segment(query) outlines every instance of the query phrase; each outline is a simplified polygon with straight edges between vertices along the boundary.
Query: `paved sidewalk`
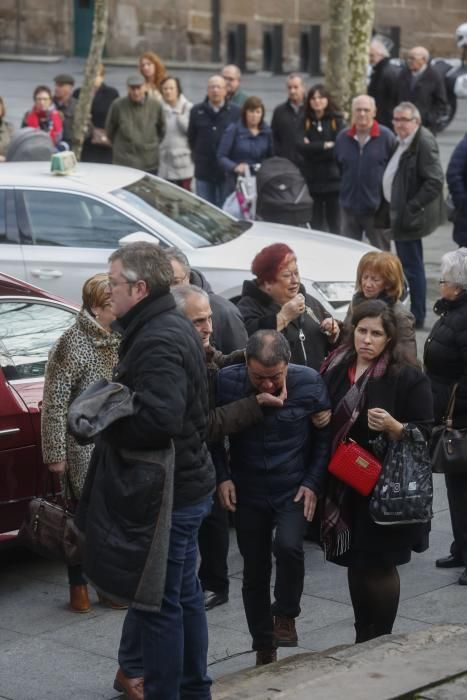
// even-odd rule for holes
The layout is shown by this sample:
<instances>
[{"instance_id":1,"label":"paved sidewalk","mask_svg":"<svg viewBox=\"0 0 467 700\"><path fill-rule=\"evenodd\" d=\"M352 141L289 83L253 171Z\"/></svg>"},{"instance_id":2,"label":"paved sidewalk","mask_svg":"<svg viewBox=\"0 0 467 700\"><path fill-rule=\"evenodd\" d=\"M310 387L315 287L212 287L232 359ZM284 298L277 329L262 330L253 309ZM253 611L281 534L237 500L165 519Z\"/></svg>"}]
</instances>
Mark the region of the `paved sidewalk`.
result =
<instances>
[{"instance_id":1,"label":"paved sidewalk","mask_svg":"<svg viewBox=\"0 0 467 700\"><path fill-rule=\"evenodd\" d=\"M85 615L72 614L66 607L68 590L64 567L35 557L28 553L13 549L0 555L0 699L5 700L109 700L120 696L111 689L117 665L116 655L124 613L102 608L92 592L93 611ZM401 568L401 603L394 633L406 633L426 629L432 624L467 624L467 588L457 585L458 570L436 570L433 559L448 552L451 539L451 530L444 485L441 477L436 476L435 512L430 549L422 555L414 555L411 563ZM297 626L300 641L298 649L279 649L279 659L301 652L318 652L341 644L352 644L354 638L352 610L347 590L346 569L324 562L322 552L314 545L306 543L306 579L301 613ZM229 603L208 613L210 640L209 662L211 675L215 678L254 665L254 659L241 601L241 560L233 532L229 561L231 589Z\"/></svg>"}]
</instances>

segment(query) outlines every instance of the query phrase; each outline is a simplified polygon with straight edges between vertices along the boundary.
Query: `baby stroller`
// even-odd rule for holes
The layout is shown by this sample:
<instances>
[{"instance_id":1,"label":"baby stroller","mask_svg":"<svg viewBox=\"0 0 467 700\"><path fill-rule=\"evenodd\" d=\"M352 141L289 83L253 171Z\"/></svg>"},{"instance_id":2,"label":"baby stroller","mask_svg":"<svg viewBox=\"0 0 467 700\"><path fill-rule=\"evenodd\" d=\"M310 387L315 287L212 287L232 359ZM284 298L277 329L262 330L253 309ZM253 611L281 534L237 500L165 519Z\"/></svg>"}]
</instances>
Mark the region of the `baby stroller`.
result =
<instances>
[{"instance_id":1,"label":"baby stroller","mask_svg":"<svg viewBox=\"0 0 467 700\"><path fill-rule=\"evenodd\" d=\"M40 130L29 127L24 127L15 133L7 149L6 158L7 162L24 161L49 161L52 155L56 150L48 134Z\"/></svg>"},{"instance_id":2,"label":"baby stroller","mask_svg":"<svg viewBox=\"0 0 467 700\"><path fill-rule=\"evenodd\" d=\"M256 218L264 221L304 227L308 226L312 216L312 208L313 202L306 183L299 169L288 159L280 157L273 157L264 161L256 177L257 191Z\"/></svg>"}]
</instances>

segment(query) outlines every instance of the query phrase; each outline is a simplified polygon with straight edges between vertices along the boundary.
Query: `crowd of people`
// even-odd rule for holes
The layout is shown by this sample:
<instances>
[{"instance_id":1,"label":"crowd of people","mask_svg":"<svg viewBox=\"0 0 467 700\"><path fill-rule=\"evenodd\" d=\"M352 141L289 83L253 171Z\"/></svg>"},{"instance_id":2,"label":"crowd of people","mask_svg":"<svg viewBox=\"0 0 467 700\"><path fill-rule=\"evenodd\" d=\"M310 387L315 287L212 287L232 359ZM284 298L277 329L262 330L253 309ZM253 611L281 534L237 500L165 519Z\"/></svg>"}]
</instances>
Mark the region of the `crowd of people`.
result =
<instances>
[{"instance_id":1,"label":"crowd of people","mask_svg":"<svg viewBox=\"0 0 467 700\"><path fill-rule=\"evenodd\" d=\"M440 316L425 344L424 372L416 356L415 319L403 302L405 281L399 257L387 251L365 253L358 265L355 294L344 322L332 318L301 284L298 258L288 245L279 242L261 249L252 262L253 279L245 281L238 306L212 293L208 282L176 247L166 251L149 243L132 243L111 254L109 272L96 275L83 285L83 305L75 324L63 334L51 352L46 373L42 414L43 456L51 471L58 473L77 506L76 524L86 537L82 565L69 567L70 609L84 614L91 609L87 585L95 586L100 602L115 609L128 609L123 626L114 687L132 700L174 700L183 695L209 700L211 683L207 670L208 629L205 612L229 601L229 512L232 518L243 563L243 603L257 666L276 661L278 648L298 646L297 621L306 573L303 539L313 520L328 561L346 568L358 643L392 632L401 594L398 567L429 547L429 521L390 527L375 523L370 514L370 499L328 472L328 465L344 435L381 459L381 437L386 451L416 428L427 442L433 426L445 415L453 384L457 384L454 426L467 428L466 339L464 324L467 305L467 248L446 254L441 261L440 298L434 309ZM72 401L76 411L96 411L89 394L79 410L80 393L98 379L110 380L109 393L124 385L129 395L128 409L113 416L101 401L97 416L104 425L93 445L82 445L78 434L71 435L66 416ZM437 567L465 567L458 583L467 586L466 474L446 476L454 539L450 553L435 562ZM271 601L272 557L277 565Z\"/></svg>"}]
</instances>

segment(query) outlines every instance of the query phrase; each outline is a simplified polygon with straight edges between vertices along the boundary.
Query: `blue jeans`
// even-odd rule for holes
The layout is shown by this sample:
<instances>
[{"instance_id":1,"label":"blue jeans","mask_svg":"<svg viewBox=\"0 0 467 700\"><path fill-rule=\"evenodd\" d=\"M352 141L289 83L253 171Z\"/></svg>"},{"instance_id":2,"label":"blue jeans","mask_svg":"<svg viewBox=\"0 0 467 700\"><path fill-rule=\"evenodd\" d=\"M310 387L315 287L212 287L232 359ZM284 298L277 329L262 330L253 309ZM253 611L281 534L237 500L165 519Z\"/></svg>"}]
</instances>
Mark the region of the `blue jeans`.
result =
<instances>
[{"instance_id":1,"label":"blue jeans","mask_svg":"<svg viewBox=\"0 0 467 700\"><path fill-rule=\"evenodd\" d=\"M411 241L395 241L396 251L401 263L410 288L411 306L411 311L415 318L416 324L422 326L426 315L426 279L424 265L422 239L418 239Z\"/></svg>"},{"instance_id":2,"label":"blue jeans","mask_svg":"<svg viewBox=\"0 0 467 700\"><path fill-rule=\"evenodd\" d=\"M173 511L168 558L165 592L160 612L155 613L129 608L124 622L119 652L119 663L124 674L129 677L144 676L144 700L211 700L211 680L207 673L208 631L202 590L196 574L198 530L203 520L211 511L212 497L200 503Z\"/></svg>"},{"instance_id":3,"label":"blue jeans","mask_svg":"<svg viewBox=\"0 0 467 700\"><path fill-rule=\"evenodd\" d=\"M222 207L229 192L227 184L225 180L218 183L196 179L196 194L200 197L220 208Z\"/></svg>"}]
</instances>

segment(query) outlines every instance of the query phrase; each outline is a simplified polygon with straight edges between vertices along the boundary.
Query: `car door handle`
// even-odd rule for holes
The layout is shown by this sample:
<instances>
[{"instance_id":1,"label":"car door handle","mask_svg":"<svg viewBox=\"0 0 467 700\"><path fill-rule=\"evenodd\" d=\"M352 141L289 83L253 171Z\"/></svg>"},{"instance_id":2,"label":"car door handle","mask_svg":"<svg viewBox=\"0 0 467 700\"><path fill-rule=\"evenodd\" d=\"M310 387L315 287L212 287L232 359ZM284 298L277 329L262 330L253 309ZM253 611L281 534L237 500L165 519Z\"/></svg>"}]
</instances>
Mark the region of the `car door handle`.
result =
<instances>
[{"instance_id":1,"label":"car door handle","mask_svg":"<svg viewBox=\"0 0 467 700\"><path fill-rule=\"evenodd\" d=\"M12 428L8 429L0 430L0 437L6 437L20 432L20 428Z\"/></svg>"},{"instance_id":2,"label":"car door handle","mask_svg":"<svg viewBox=\"0 0 467 700\"><path fill-rule=\"evenodd\" d=\"M32 276L44 279L48 279L59 278L64 274L60 271L46 268L40 268L38 269L32 269L31 272Z\"/></svg>"}]
</instances>

